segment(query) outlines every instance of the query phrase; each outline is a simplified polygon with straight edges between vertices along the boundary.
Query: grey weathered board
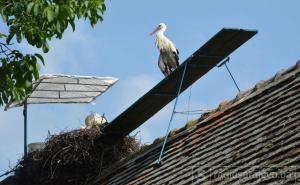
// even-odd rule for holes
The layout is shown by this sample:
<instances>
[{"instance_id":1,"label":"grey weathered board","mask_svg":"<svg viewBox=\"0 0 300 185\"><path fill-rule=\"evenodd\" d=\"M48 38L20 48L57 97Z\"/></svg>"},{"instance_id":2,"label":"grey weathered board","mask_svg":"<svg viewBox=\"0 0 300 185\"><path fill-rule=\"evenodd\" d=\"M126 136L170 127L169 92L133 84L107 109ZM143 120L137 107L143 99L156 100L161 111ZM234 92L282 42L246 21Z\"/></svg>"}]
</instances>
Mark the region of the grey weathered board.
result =
<instances>
[{"instance_id":1,"label":"grey weathered board","mask_svg":"<svg viewBox=\"0 0 300 185\"><path fill-rule=\"evenodd\" d=\"M107 134L112 134L117 137L121 137L127 135L141 125L165 106L174 99L175 99L179 88L181 78L183 73L184 67L187 64L186 74L183 81L181 92L182 92L204 75L234 51L257 33L257 30L231 29L225 29L225 28L220 31L185 61L175 71L165 78L126 110L117 117L103 129L103 132Z\"/></svg>"}]
</instances>

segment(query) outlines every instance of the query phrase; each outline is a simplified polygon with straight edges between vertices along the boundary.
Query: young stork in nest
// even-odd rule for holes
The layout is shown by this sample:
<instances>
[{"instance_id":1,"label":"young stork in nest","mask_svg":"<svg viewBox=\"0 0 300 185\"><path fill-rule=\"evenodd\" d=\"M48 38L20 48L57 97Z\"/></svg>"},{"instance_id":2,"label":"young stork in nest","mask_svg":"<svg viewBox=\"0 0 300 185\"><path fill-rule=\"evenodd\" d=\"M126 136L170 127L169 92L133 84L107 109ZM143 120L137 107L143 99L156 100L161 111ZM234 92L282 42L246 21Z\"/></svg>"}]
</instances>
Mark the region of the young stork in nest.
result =
<instances>
[{"instance_id":1,"label":"young stork in nest","mask_svg":"<svg viewBox=\"0 0 300 185\"><path fill-rule=\"evenodd\" d=\"M150 35L152 35L156 34L156 40L155 44L158 49L159 49L160 53L158 61L158 65L163 74L166 76L168 75L173 71L179 66L179 58L178 56L179 52L177 48L175 47L174 43L167 38L164 34L167 28L166 24L162 23L160 23Z\"/></svg>"}]
</instances>

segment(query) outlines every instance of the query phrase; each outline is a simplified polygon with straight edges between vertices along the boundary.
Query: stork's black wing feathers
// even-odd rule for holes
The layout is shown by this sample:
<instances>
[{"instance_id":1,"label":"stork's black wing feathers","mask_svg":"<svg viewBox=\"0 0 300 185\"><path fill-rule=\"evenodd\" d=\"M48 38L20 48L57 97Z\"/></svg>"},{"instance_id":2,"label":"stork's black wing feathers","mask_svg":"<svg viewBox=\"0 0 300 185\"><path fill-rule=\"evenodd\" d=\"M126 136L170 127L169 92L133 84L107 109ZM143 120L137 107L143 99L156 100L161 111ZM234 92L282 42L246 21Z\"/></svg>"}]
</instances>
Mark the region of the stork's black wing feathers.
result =
<instances>
[{"instance_id":1,"label":"stork's black wing feathers","mask_svg":"<svg viewBox=\"0 0 300 185\"><path fill-rule=\"evenodd\" d=\"M179 51L176 47L176 52L173 52L176 62L176 66L179 67L179 55L178 57L179 53Z\"/></svg>"}]
</instances>

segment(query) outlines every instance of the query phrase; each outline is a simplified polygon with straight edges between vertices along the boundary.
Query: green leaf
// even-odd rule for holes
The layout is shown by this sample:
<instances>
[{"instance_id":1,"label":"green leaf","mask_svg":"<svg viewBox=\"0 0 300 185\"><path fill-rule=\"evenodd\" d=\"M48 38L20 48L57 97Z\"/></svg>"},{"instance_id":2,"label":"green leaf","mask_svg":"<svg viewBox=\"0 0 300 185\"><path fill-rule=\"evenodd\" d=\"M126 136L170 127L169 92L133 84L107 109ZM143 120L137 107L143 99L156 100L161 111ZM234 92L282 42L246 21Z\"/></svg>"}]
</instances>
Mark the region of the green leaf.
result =
<instances>
[{"instance_id":1,"label":"green leaf","mask_svg":"<svg viewBox=\"0 0 300 185\"><path fill-rule=\"evenodd\" d=\"M87 8L89 4L89 1L87 0L84 2L85 7Z\"/></svg>"},{"instance_id":2,"label":"green leaf","mask_svg":"<svg viewBox=\"0 0 300 185\"><path fill-rule=\"evenodd\" d=\"M30 2L27 6L27 13L29 13L30 14L34 5L34 2Z\"/></svg>"},{"instance_id":3,"label":"green leaf","mask_svg":"<svg viewBox=\"0 0 300 185\"><path fill-rule=\"evenodd\" d=\"M14 36L15 34L16 33L13 32L9 33L9 34L6 39L6 43L9 44L10 44L10 42Z\"/></svg>"},{"instance_id":4,"label":"green leaf","mask_svg":"<svg viewBox=\"0 0 300 185\"><path fill-rule=\"evenodd\" d=\"M43 44L41 40L38 36L34 36L36 37L35 41L34 41L37 47L37 48L41 48Z\"/></svg>"},{"instance_id":5,"label":"green leaf","mask_svg":"<svg viewBox=\"0 0 300 185\"><path fill-rule=\"evenodd\" d=\"M20 32L19 31L16 35L17 41L19 43L21 43L22 39L22 36Z\"/></svg>"},{"instance_id":6,"label":"green leaf","mask_svg":"<svg viewBox=\"0 0 300 185\"><path fill-rule=\"evenodd\" d=\"M8 16L5 14L4 9L5 8L1 9L1 16L4 22L6 23L8 20Z\"/></svg>"},{"instance_id":7,"label":"green leaf","mask_svg":"<svg viewBox=\"0 0 300 185\"><path fill-rule=\"evenodd\" d=\"M89 9L87 12L87 16L90 17L91 17L91 11Z\"/></svg>"},{"instance_id":8,"label":"green leaf","mask_svg":"<svg viewBox=\"0 0 300 185\"><path fill-rule=\"evenodd\" d=\"M54 9L55 16L58 16L59 14L59 6L55 6L55 11Z\"/></svg>"},{"instance_id":9,"label":"green leaf","mask_svg":"<svg viewBox=\"0 0 300 185\"><path fill-rule=\"evenodd\" d=\"M49 46L47 42L45 42L42 47L43 52L46 53L49 51Z\"/></svg>"},{"instance_id":10,"label":"green leaf","mask_svg":"<svg viewBox=\"0 0 300 185\"><path fill-rule=\"evenodd\" d=\"M32 65L29 66L29 71L32 72L34 71L34 66Z\"/></svg>"},{"instance_id":11,"label":"green leaf","mask_svg":"<svg viewBox=\"0 0 300 185\"><path fill-rule=\"evenodd\" d=\"M34 55L39 58L39 60L43 63L41 64L45 65L44 58L42 57L43 56L37 53Z\"/></svg>"},{"instance_id":12,"label":"green leaf","mask_svg":"<svg viewBox=\"0 0 300 185\"><path fill-rule=\"evenodd\" d=\"M33 73L35 80L38 80L39 78L39 73L37 69L35 67L35 71L34 69Z\"/></svg>"},{"instance_id":13,"label":"green leaf","mask_svg":"<svg viewBox=\"0 0 300 185\"><path fill-rule=\"evenodd\" d=\"M61 33L61 26L59 21L57 21L56 25L56 29L58 33Z\"/></svg>"},{"instance_id":14,"label":"green leaf","mask_svg":"<svg viewBox=\"0 0 300 185\"><path fill-rule=\"evenodd\" d=\"M49 8L47 8L46 11L46 15L49 22L52 22L54 19L54 12Z\"/></svg>"},{"instance_id":15,"label":"green leaf","mask_svg":"<svg viewBox=\"0 0 300 185\"><path fill-rule=\"evenodd\" d=\"M25 85L26 88L30 88L32 84L32 82L28 80L26 80Z\"/></svg>"},{"instance_id":16,"label":"green leaf","mask_svg":"<svg viewBox=\"0 0 300 185\"><path fill-rule=\"evenodd\" d=\"M33 55L32 59L33 61L32 68L33 66L33 75L35 80L38 80L39 79L38 64L37 62L36 64L36 59Z\"/></svg>"},{"instance_id":17,"label":"green leaf","mask_svg":"<svg viewBox=\"0 0 300 185\"><path fill-rule=\"evenodd\" d=\"M66 17L69 16L73 15L72 14L70 7L66 5L64 5L63 8L63 12L65 13Z\"/></svg>"},{"instance_id":18,"label":"green leaf","mask_svg":"<svg viewBox=\"0 0 300 185\"><path fill-rule=\"evenodd\" d=\"M6 39L6 43L9 44L11 40L14 36L16 34L17 30L16 25L15 27L14 25L10 27L9 30L9 34Z\"/></svg>"},{"instance_id":19,"label":"green leaf","mask_svg":"<svg viewBox=\"0 0 300 185\"><path fill-rule=\"evenodd\" d=\"M5 38L8 37L4 34L0 33L0 38Z\"/></svg>"},{"instance_id":20,"label":"green leaf","mask_svg":"<svg viewBox=\"0 0 300 185\"><path fill-rule=\"evenodd\" d=\"M74 20L70 20L69 22L71 26L73 31L75 31L75 25Z\"/></svg>"},{"instance_id":21,"label":"green leaf","mask_svg":"<svg viewBox=\"0 0 300 185\"><path fill-rule=\"evenodd\" d=\"M37 16L39 12L39 4L35 4L34 7L34 16Z\"/></svg>"},{"instance_id":22,"label":"green leaf","mask_svg":"<svg viewBox=\"0 0 300 185\"><path fill-rule=\"evenodd\" d=\"M104 4L102 4L101 12L103 15L106 10L106 5Z\"/></svg>"}]
</instances>

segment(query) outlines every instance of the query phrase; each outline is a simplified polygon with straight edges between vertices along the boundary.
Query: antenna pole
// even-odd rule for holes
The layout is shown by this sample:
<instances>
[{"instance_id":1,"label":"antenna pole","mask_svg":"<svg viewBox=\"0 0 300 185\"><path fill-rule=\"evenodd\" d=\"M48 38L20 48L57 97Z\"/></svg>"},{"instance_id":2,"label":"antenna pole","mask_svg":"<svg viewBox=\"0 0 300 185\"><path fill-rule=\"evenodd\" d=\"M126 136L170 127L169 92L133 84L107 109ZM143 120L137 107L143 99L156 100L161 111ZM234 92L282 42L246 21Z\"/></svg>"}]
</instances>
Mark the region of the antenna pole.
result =
<instances>
[{"instance_id":1,"label":"antenna pole","mask_svg":"<svg viewBox=\"0 0 300 185\"><path fill-rule=\"evenodd\" d=\"M27 155L27 102L25 99L23 111L24 121L24 156L26 159Z\"/></svg>"}]
</instances>

